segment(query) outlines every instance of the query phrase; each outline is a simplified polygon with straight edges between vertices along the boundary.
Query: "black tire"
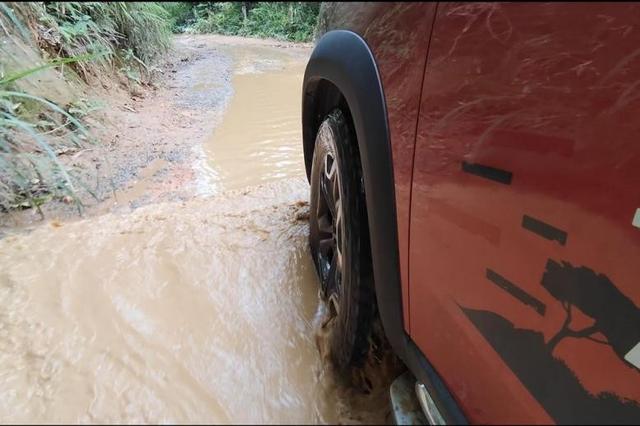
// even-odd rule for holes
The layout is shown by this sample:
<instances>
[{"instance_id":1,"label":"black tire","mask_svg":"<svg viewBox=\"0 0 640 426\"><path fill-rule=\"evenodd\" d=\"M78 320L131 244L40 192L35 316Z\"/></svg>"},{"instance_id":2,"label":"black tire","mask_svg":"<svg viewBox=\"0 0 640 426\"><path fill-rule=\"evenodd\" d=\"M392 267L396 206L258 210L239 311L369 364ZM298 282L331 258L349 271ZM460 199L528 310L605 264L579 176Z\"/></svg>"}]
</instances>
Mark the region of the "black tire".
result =
<instances>
[{"instance_id":1,"label":"black tire","mask_svg":"<svg viewBox=\"0 0 640 426\"><path fill-rule=\"evenodd\" d=\"M375 306L368 228L360 162L353 130L342 111L337 109L329 114L321 124L316 138L311 175L310 226L310 241L311 251L321 284L323 297L328 304L330 317L327 322L329 329L329 355L335 365L341 370L361 366L369 348L369 338Z\"/></svg>"}]
</instances>

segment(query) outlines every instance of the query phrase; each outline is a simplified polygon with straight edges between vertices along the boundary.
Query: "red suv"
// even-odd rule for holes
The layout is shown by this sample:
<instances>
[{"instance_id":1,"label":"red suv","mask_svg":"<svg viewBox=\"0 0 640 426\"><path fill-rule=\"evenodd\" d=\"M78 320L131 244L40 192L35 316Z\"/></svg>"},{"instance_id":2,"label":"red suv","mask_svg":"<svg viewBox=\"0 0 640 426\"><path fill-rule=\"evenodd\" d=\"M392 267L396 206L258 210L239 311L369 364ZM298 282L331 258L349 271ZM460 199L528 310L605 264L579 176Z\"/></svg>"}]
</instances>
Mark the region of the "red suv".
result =
<instances>
[{"instance_id":1,"label":"red suv","mask_svg":"<svg viewBox=\"0 0 640 426\"><path fill-rule=\"evenodd\" d=\"M310 245L333 318L331 354L338 367L358 366L367 352L372 320L378 314L391 345L418 380L429 420L451 423L640 423L640 86L640 5L632 3L350 3L329 5L321 17L328 31L317 43L306 69L303 86L303 128L306 169L311 183Z\"/></svg>"}]
</instances>

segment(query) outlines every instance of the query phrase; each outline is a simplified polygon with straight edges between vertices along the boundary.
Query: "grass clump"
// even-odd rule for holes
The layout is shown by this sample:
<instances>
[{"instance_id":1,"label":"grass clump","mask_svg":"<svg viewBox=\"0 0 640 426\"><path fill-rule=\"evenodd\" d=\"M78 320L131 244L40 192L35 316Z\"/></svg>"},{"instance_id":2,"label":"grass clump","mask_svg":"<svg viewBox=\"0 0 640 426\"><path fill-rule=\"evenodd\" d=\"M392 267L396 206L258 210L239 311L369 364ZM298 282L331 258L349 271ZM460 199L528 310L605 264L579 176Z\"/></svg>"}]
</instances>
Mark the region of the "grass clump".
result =
<instances>
[{"instance_id":1,"label":"grass clump","mask_svg":"<svg viewBox=\"0 0 640 426\"><path fill-rule=\"evenodd\" d=\"M38 208L52 198L74 203L81 209L78 189L84 189L90 194L94 194L75 174L74 170L64 166L60 156L76 151L91 140L84 118L92 108L91 103L79 99L62 106L36 93L37 86L25 90L21 82L30 76L52 68L73 70L85 81L100 73L120 72L135 80L132 64L142 70L149 70L149 64L167 50L170 42L171 24L169 13L161 4L154 2L42 2L24 3L0 2L0 35L7 42L12 42L22 50L40 48L45 59L39 63L19 64L22 68L9 70L9 65L16 67L10 60L12 55L1 46L0 65L0 212L18 208Z\"/></svg>"},{"instance_id":2,"label":"grass clump","mask_svg":"<svg viewBox=\"0 0 640 426\"><path fill-rule=\"evenodd\" d=\"M75 69L86 79L88 73L94 73L122 65L125 60L123 53L128 52L136 59L146 64L155 60L168 49L171 35L169 13L157 2L42 2L40 3L15 3L14 8L23 16L34 33L39 46L53 57L74 57L86 54L100 54L99 60L79 64Z\"/></svg>"},{"instance_id":3,"label":"grass clump","mask_svg":"<svg viewBox=\"0 0 640 426\"><path fill-rule=\"evenodd\" d=\"M70 145L78 147L89 140L89 132L75 115L71 105L69 111L41 97L15 90L11 86L13 80L4 78L0 83L0 210L7 211L11 209L35 207L40 211L40 204L55 198L76 202L80 208L73 176L59 160L58 155L67 151Z\"/></svg>"}]
</instances>

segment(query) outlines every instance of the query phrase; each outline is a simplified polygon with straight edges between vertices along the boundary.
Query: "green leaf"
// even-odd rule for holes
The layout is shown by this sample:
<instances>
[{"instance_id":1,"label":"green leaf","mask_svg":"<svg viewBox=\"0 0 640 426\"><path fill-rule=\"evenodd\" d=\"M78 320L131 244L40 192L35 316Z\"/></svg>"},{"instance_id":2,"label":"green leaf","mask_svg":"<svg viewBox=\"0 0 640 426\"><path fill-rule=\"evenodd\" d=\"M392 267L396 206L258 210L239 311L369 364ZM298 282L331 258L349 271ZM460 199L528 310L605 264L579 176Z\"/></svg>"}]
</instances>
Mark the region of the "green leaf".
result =
<instances>
[{"instance_id":1,"label":"green leaf","mask_svg":"<svg viewBox=\"0 0 640 426\"><path fill-rule=\"evenodd\" d=\"M6 77L0 81L0 85L5 85L45 69L71 63L92 60L104 55L108 52L101 52L99 53L88 54L72 57L55 59L43 65L19 72Z\"/></svg>"}]
</instances>

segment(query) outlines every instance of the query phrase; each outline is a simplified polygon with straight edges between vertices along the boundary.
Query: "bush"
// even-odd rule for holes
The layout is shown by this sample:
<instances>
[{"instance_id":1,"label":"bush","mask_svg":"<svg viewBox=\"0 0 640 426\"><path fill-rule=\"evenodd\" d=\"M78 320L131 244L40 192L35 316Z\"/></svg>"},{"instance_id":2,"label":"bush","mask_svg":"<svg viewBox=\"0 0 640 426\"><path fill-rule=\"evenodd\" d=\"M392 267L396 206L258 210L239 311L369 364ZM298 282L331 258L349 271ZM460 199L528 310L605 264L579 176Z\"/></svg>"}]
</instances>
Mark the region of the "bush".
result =
<instances>
[{"instance_id":1,"label":"bush","mask_svg":"<svg viewBox=\"0 0 640 426\"><path fill-rule=\"evenodd\" d=\"M307 41L312 40L320 7L320 2L205 2L191 5L192 16L190 24L184 26L183 29L189 32L264 37L293 41Z\"/></svg>"},{"instance_id":2,"label":"bush","mask_svg":"<svg viewBox=\"0 0 640 426\"><path fill-rule=\"evenodd\" d=\"M319 8L319 3L303 3L299 2L279 3L260 2L256 7L251 10L245 25L241 31L241 35L251 35L261 37L269 37L294 41L310 41L313 35L317 19Z\"/></svg>"},{"instance_id":3,"label":"bush","mask_svg":"<svg viewBox=\"0 0 640 426\"><path fill-rule=\"evenodd\" d=\"M224 3L216 3L212 5L202 4L196 6L194 10L195 21L189 29L191 32L202 33L215 33L227 35L235 35L239 34L243 26L242 5L237 2L226 2Z\"/></svg>"},{"instance_id":4,"label":"bush","mask_svg":"<svg viewBox=\"0 0 640 426\"><path fill-rule=\"evenodd\" d=\"M161 4L167 13L171 30L175 33L183 32L186 28L189 25L194 22L193 6L191 3L181 2L165 2Z\"/></svg>"}]
</instances>

